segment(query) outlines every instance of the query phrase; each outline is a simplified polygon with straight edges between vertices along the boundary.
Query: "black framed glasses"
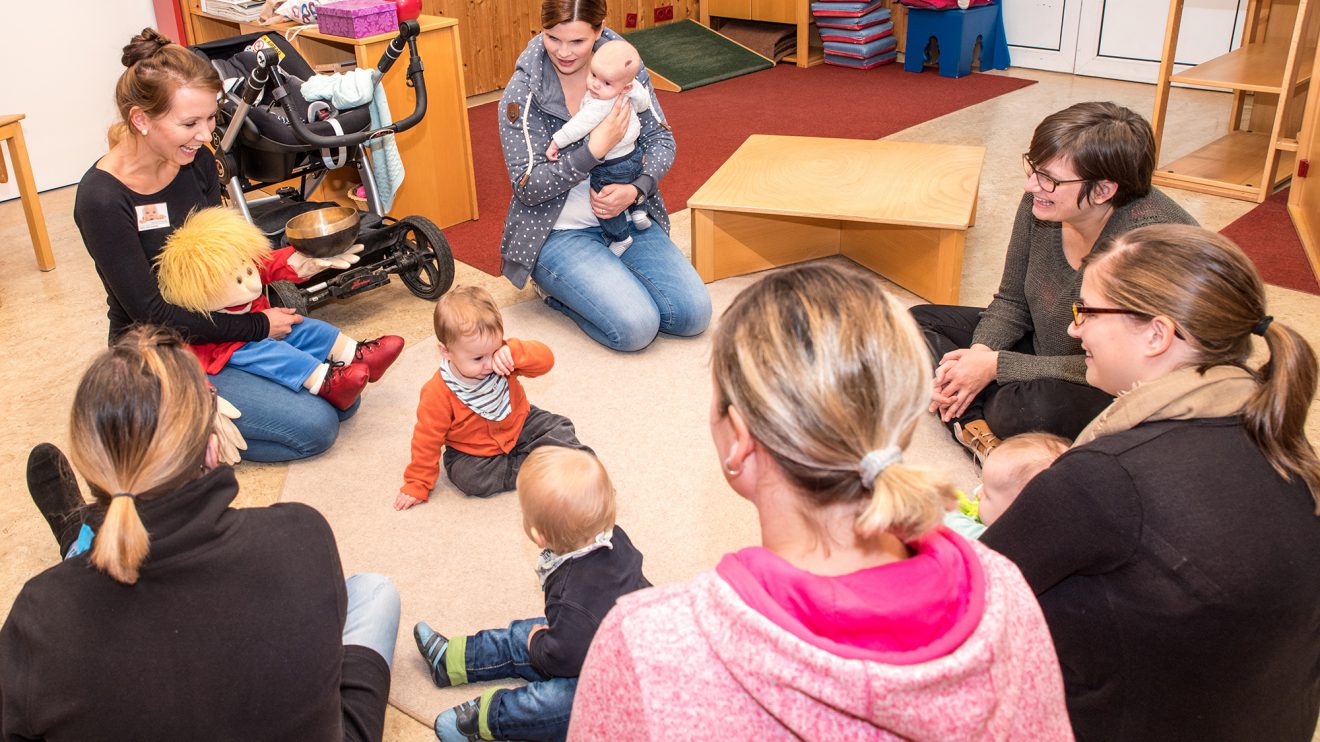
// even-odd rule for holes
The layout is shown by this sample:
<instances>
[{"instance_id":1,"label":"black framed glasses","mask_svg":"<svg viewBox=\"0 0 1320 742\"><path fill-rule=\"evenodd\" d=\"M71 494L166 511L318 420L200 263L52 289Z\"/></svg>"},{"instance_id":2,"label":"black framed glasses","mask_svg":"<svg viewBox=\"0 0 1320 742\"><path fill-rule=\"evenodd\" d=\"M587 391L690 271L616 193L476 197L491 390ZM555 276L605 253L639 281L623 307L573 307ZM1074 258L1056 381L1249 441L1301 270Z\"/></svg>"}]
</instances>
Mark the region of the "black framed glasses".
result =
<instances>
[{"instance_id":1,"label":"black framed glasses","mask_svg":"<svg viewBox=\"0 0 1320 742\"><path fill-rule=\"evenodd\" d=\"M1024 153L1022 157L1023 165L1025 174L1029 177L1034 175L1042 190L1048 193L1053 193L1059 185L1064 184L1073 183L1086 182L1086 178L1069 179L1059 180L1037 169L1028 154Z\"/></svg>"},{"instance_id":2,"label":"black framed glasses","mask_svg":"<svg viewBox=\"0 0 1320 742\"><path fill-rule=\"evenodd\" d=\"M1149 319L1153 319L1152 315L1136 311L1117 308L1110 308L1088 307L1080 300L1072 303L1073 324L1079 327L1084 324L1086 315L1101 314L1126 315ZM1174 322L1174 336L1180 339L1186 339L1185 335Z\"/></svg>"},{"instance_id":3,"label":"black framed glasses","mask_svg":"<svg viewBox=\"0 0 1320 742\"><path fill-rule=\"evenodd\" d=\"M1118 308L1110 308L1088 307L1080 301L1077 301L1072 304L1072 308L1073 321L1075 325L1080 326L1085 323L1085 316L1093 314L1111 314L1128 315L1140 317L1148 317L1150 316L1140 312Z\"/></svg>"}]
</instances>

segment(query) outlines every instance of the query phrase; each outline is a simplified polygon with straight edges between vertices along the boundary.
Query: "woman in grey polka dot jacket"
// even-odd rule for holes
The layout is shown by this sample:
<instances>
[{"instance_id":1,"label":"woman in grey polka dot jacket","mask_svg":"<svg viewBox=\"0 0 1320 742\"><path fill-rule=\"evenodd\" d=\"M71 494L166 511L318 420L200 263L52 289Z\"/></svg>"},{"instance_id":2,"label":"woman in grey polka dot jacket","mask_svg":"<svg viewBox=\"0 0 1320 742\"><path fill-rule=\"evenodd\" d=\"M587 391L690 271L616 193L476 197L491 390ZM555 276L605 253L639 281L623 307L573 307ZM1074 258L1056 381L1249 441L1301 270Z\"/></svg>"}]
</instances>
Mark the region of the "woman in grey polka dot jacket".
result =
<instances>
[{"instance_id":1,"label":"woman in grey polka dot jacket","mask_svg":"<svg viewBox=\"0 0 1320 742\"><path fill-rule=\"evenodd\" d=\"M503 152L513 190L501 244L504 276L521 288L530 276L546 296L546 304L572 318L591 338L615 350L632 351L647 347L660 332L687 337L701 333L710 322L710 296L692 266L668 236L670 221L657 185L673 163L676 147L644 67L635 78L651 92L651 111L640 113L641 131L636 144L643 151L643 172L633 183L607 185L598 192L590 190L589 173L623 136L628 123L627 97L620 96L613 110L584 141L565 147L553 163L544 156L553 134L577 111L585 92L594 47L619 36L603 26L606 10L604 0L545 0L542 7L543 33L530 40L501 99L499 123ZM613 216L640 202L655 226L644 230L631 225L632 245L620 256L613 255L597 219Z\"/></svg>"}]
</instances>

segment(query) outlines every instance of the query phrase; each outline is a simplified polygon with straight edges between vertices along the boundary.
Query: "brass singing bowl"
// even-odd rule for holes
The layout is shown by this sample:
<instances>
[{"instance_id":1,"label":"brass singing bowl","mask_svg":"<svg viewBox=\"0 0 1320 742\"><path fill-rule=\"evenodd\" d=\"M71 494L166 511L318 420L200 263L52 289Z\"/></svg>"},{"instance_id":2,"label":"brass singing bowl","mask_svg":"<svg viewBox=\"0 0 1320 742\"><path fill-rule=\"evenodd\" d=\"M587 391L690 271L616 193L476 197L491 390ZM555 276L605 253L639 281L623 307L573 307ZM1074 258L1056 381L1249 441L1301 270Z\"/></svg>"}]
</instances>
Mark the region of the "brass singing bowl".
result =
<instances>
[{"instance_id":1,"label":"brass singing bowl","mask_svg":"<svg viewBox=\"0 0 1320 742\"><path fill-rule=\"evenodd\" d=\"M357 209L345 207L329 207L305 213L291 219L286 223L285 238L299 251L314 258L327 258L344 252L353 245L357 237L360 217Z\"/></svg>"}]
</instances>

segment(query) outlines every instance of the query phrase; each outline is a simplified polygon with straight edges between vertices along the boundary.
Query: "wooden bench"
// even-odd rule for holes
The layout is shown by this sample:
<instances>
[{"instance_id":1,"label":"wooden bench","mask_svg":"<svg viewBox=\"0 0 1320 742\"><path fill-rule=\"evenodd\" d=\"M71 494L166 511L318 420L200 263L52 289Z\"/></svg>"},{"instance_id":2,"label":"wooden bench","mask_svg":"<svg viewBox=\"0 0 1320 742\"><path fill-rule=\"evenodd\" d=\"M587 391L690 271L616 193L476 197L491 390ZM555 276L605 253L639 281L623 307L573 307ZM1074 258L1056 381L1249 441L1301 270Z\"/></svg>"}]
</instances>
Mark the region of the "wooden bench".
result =
<instances>
[{"instance_id":1,"label":"wooden bench","mask_svg":"<svg viewBox=\"0 0 1320 742\"><path fill-rule=\"evenodd\" d=\"M841 253L933 303L956 304L958 300L965 234L974 221L984 148L973 146L782 136L754 135L687 201L692 213L692 261L704 282Z\"/></svg>"}]
</instances>

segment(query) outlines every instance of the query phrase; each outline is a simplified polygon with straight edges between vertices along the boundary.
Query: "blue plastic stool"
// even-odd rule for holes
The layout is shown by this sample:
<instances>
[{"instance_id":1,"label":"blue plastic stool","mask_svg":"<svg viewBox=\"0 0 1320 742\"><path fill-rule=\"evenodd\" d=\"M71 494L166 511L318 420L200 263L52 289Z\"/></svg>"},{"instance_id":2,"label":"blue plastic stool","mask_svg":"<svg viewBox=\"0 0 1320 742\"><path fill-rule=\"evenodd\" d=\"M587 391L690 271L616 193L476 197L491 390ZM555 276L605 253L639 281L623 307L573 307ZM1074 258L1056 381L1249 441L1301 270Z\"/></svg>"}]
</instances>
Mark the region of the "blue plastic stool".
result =
<instances>
[{"instance_id":1,"label":"blue plastic stool","mask_svg":"<svg viewBox=\"0 0 1320 742\"><path fill-rule=\"evenodd\" d=\"M1009 52L1004 31L1001 4L994 3L962 9L936 10L908 8L904 70L911 72L921 72L925 63L925 50L930 37L937 39L939 50L938 71L941 76L958 78L971 73L975 43L978 36L983 40L979 66L982 70L1007 68L1010 63Z\"/></svg>"}]
</instances>

